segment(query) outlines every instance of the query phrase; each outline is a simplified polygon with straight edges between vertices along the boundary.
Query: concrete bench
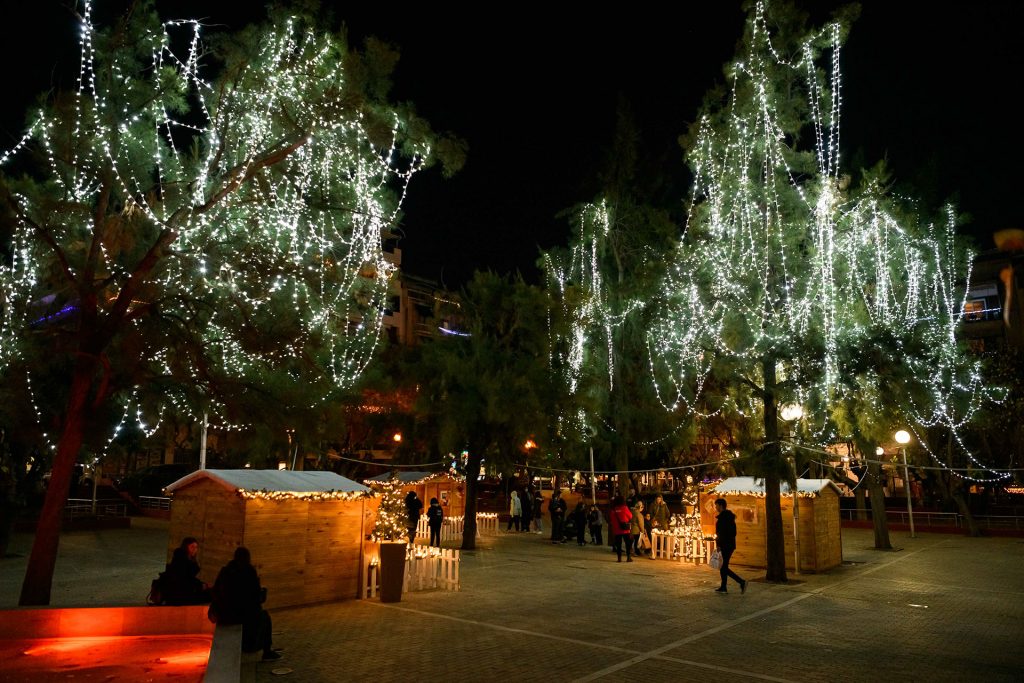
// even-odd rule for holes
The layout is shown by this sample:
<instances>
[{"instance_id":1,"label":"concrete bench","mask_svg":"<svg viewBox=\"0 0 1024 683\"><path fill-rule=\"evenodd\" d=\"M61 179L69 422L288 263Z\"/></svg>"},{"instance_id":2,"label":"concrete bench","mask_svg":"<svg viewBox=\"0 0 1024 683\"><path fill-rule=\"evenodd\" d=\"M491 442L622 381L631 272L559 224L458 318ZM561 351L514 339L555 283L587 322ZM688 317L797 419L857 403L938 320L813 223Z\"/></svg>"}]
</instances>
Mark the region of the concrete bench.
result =
<instances>
[{"instance_id":1,"label":"concrete bench","mask_svg":"<svg viewBox=\"0 0 1024 683\"><path fill-rule=\"evenodd\" d=\"M242 625L217 625L214 632L204 683L238 683L242 680ZM255 667L253 666L251 676L244 680L255 680Z\"/></svg>"}]
</instances>

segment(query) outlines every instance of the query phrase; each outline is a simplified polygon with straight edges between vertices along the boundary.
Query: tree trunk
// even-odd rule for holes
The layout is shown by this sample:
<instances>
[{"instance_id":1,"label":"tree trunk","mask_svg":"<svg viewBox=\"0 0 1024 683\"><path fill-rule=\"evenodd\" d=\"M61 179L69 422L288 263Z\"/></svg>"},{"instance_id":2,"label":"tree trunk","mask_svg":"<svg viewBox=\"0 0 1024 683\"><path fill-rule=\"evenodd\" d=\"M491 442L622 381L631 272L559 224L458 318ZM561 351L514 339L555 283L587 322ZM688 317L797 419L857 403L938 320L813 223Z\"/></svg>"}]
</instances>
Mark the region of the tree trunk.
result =
<instances>
[{"instance_id":1,"label":"tree trunk","mask_svg":"<svg viewBox=\"0 0 1024 683\"><path fill-rule=\"evenodd\" d=\"M954 486L952 473L953 461L953 431L948 429L946 449L946 464L950 469L950 475L948 478L948 484L949 496L954 502L961 516L963 516L967 526L969 535L973 537L978 537L982 535L981 530L976 521L967 504L963 491L963 481L962 477Z\"/></svg>"},{"instance_id":2,"label":"tree trunk","mask_svg":"<svg viewBox=\"0 0 1024 683\"><path fill-rule=\"evenodd\" d=\"M475 545L477 533L477 511L478 483L479 473L483 455L482 450L477 448L472 448L469 452L466 469L466 483L463 538L461 548L463 550L475 550Z\"/></svg>"},{"instance_id":3,"label":"tree trunk","mask_svg":"<svg viewBox=\"0 0 1024 683\"><path fill-rule=\"evenodd\" d=\"M784 533L781 509L781 483L778 471L779 456L778 429L778 420L775 388L777 380L775 360L771 356L762 360L762 367L764 378L763 401L765 434L764 469L766 535L766 581L786 583L785 552Z\"/></svg>"},{"instance_id":4,"label":"tree trunk","mask_svg":"<svg viewBox=\"0 0 1024 683\"><path fill-rule=\"evenodd\" d=\"M869 498L871 507L874 536L874 549L887 550L892 549L888 531L885 507L885 496L881 480L881 465L872 463L869 467L867 476L870 495Z\"/></svg>"},{"instance_id":5,"label":"tree trunk","mask_svg":"<svg viewBox=\"0 0 1024 683\"><path fill-rule=\"evenodd\" d=\"M956 505L961 516L963 516L966 523L969 535L973 537L978 537L982 536L982 531L970 510L964 495L963 488L958 488L951 493L951 496Z\"/></svg>"},{"instance_id":6,"label":"tree trunk","mask_svg":"<svg viewBox=\"0 0 1024 683\"><path fill-rule=\"evenodd\" d=\"M855 498L856 518L860 521L867 519L867 513L866 508L867 504L866 497L866 491L863 485L858 485L854 490Z\"/></svg>"},{"instance_id":7,"label":"tree trunk","mask_svg":"<svg viewBox=\"0 0 1024 683\"><path fill-rule=\"evenodd\" d=\"M90 390L97 366L96 356L81 354L76 359L64 420L63 427L29 559L19 601L19 606L40 606L49 604L60 535L62 514L65 506L74 468L82 444Z\"/></svg>"}]
</instances>

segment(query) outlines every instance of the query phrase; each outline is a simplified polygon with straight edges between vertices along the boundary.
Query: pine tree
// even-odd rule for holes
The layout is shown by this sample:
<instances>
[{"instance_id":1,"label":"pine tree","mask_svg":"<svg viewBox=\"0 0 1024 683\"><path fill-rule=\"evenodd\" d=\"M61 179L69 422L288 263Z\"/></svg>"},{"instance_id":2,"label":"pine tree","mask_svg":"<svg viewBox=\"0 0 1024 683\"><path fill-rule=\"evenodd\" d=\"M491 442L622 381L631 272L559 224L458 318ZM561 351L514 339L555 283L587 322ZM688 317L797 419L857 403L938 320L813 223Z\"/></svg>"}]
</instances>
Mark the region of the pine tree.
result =
<instances>
[{"instance_id":1,"label":"pine tree","mask_svg":"<svg viewBox=\"0 0 1024 683\"><path fill-rule=\"evenodd\" d=\"M601 176L602 192L593 202L577 206L570 213L573 231L569 249L552 249L542 256L550 305L551 371L562 382L570 400L563 403L557 416L561 433L591 436L590 441L609 453L611 466L619 472L620 493L627 496L630 479L626 474L652 450L671 444L679 431L680 416L660 409L648 371L646 330L657 315L666 254L671 250L677 229L668 212L653 202L653 183L641 174L639 135L627 107L620 102L614 141L605 172Z\"/></svg>"},{"instance_id":2,"label":"pine tree","mask_svg":"<svg viewBox=\"0 0 1024 683\"><path fill-rule=\"evenodd\" d=\"M0 185L0 200L15 223L9 259L0 266L0 367L15 363L25 340L47 347L55 363L67 358L67 390L51 480L22 591L21 604L48 604L63 500L54 492L65 491L84 435L111 396L111 375L176 377L172 400L198 392L215 413L230 397L217 394L228 383L241 392L261 392L276 386L301 387L307 406L357 379L377 345L390 266L381 250L381 231L396 220L400 199L411 177L447 147L458 156L459 147L438 139L408 110L386 102L388 74L396 55L372 40L363 53L350 49L342 35L325 32L307 14L275 14L268 23L206 45L198 21L161 21L151 0L140 2L109 30L92 25L92 3L84 1L79 91L58 95L37 112L24 139L0 161L8 167ZM40 162L20 178L9 171L14 158Z\"/></svg>"},{"instance_id":3,"label":"pine tree","mask_svg":"<svg viewBox=\"0 0 1024 683\"><path fill-rule=\"evenodd\" d=\"M782 479L794 480L801 452L789 452L778 409L789 402L804 406L803 437L820 447L847 435L837 433L835 412L846 400L875 396L899 403L899 410L889 410L925 426L937 422L954 427L969 417L981 400L974 364L965 358L954 337L968 258L955 244L952 212L941 228L925 221L889 196L879 175L870 176L855 191L839 167L840 51L845 29L841 20L809 32L795 10L757 3L751 12L739 56L728 66L729 88L710 97L691 137L688 158L695 178L685 236L673 260L665 288L671 303L649 336L663 393L670 407L692 407L709 377L731 389L714 409L760 424L760 444L746 459L749 471L765 479L768 581L786 581L780 494ZM906 362L918 388L897 393L879 384L880 368L889 368ZM857 375L848 362L851 349L877 347L880 338L892 339L892 354L881 354Z\"/></svg>"}]
</instances>

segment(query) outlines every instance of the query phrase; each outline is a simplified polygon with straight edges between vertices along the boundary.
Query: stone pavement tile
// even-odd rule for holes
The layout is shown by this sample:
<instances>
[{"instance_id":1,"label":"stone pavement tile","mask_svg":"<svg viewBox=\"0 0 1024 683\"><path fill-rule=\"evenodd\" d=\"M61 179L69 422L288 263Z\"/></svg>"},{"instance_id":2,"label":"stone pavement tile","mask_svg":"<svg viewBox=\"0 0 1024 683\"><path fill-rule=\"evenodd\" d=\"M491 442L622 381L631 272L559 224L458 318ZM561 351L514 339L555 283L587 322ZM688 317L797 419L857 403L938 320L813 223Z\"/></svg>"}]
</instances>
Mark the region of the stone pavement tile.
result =
<instances>
[{"instance_id":1,"label":"stone pavement tile","mask_svg":"<svg viewBox=\"0 0 1024 683\"><path fill-rule=\"evenodd\" d=\"M61 534L51 593L51 607L144 605L152 580L165 569L168 521L143 518L132 518L133 528L66 532ZM15 533L7 557L0 559L0 608L12 608L17 606L34 535L27 533Z\"/></svg>"},{"instance_id":2,"label":"stone pavement tile","mask_svg":"<svg viewBox=\"0 0 1024 683\"><path fill-rule=\"evenodd\" d=\"M363 680L397 681L420 680L491 681L497 673L517 671L517 680L550 682L553 670L560 677L574 678L616 661L622 654L600 649L592 650L578 643L554 641L542 636L508 632L503 619L497 619L491 624L445 619L421 611L417 599L405 599L399 606L343 603L308 608L280 610L274 613L274 629L282 631L274 643L286 646L286 659L279 664L294 670L295 680L312 681ZM257 680L278 680L270 672L279 665L260 665ZM304 654L293 658L291 652L299 650Z\"/></svg>"},{"instance_id":3,"label":"stone pavement tile","mask_svg":"<svg viewBox=\"0 0 1024 683\"><path fill-rule=\"evenodd\" d=\"M634 683L639 680L645 683L678 683L682 681L720 681L753 682L768 680L783 681L788 680L775 677L766 677L753 672L747 672L733 668L706 667L691 663L661 659L647 659L643 661L631 664L626 668L601 676L598 680L609 683Z\"/></svg>"}]
</instances>

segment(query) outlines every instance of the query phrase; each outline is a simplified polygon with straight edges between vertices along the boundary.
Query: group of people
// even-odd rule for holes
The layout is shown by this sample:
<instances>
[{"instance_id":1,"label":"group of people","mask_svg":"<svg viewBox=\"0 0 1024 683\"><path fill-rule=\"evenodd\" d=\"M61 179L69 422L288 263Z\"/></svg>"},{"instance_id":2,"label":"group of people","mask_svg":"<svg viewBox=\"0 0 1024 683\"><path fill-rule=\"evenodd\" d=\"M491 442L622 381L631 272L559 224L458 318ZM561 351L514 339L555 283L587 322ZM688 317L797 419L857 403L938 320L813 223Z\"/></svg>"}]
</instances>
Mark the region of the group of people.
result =
<instances>
[{"instance_id":1,"label":"group of people","mask_svg":"<svg viewBox=\"0 0 1024 683\"><path fill-rule=\"evenodd\" d=\"M531 522L536 534L543 534L542 521L542 509L544 500L540 493L523 488L522 494L516 491L511 492L509 507L509 521L505 531L510 531L514 528L520 532L531 532Z\"/></svg>"},{"instance_id":2,"label":"group of people","mask_svg":"<svg viewBox=\"0 0 1024 683\"><path fill-rule=\"evenodd\" d=\"M263 661L274 661L281 657L280 650L272 647L272 624L270 615L262 606L266 599L266 589L262 587L257 571L252 564L250 551L244 546L237 547L231 560L219 572L212 586L198 579L200 568L197 560L199 547L197 538L186 536L172 554L172 558L159 580L161 587L161 603L173 606L211 604L207 615L217 623L227 625L242 624L242 650L248 652L262 651Z\"/></svg>"},{"instance_id":3,"label":"group of people","mask_svg":"<svg viewBox=\"0 0 1024 683\"><path fill-rule=\"evenodd\" d=\"M430 533L429 546L440 548L440 533L444 518L444 510L436 497L432 497L426 513ZM408 538L410 544L414 543L423 505L415 491L409 491L405 498Z\"/></svg>"},{"instance_id":4,"label":"group of people","mask_svg":"<svg viewBox=\"0 0 1024 683\"><path fill-rule=\"evenodd\" d=\"M647 511L641 499L634 494L628 503L620 494L613 499L609 512L609 530L612 546L619 563L625 550L626 562L633 562L633 556L645 555L653 559L651 533L655 530L664 531L669 529L670 511L662 495L657 495ZM719 568L721 583L716 592L727 593L727 581L730 577L739 585L741 593L746 593L747 581L738 576L729 566L730 559L736 548L737 531L734 514L727 509L727 501L718 498L715 502L717 512L716 523L717 546L723 562ZM602 545L603 514L595 504L585 505L581 500L572 513L578 546L586 545L585 532L589 529L591 543ZM561 497L560 492L555 490L549 507L552 523L552 543L566 543L562 529L567 505ZM513 491L513 506L517 496Z\"/></svg>"}]
</instances>

